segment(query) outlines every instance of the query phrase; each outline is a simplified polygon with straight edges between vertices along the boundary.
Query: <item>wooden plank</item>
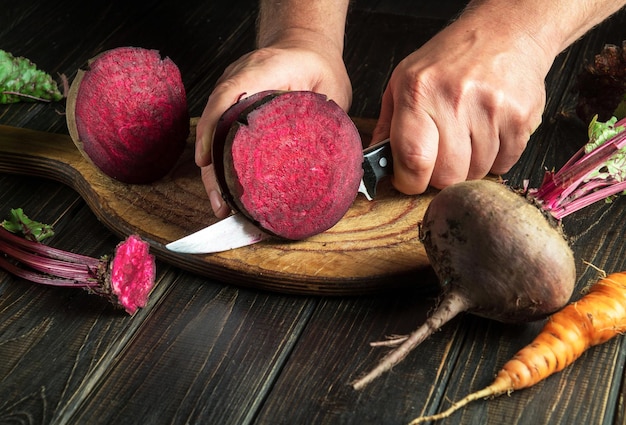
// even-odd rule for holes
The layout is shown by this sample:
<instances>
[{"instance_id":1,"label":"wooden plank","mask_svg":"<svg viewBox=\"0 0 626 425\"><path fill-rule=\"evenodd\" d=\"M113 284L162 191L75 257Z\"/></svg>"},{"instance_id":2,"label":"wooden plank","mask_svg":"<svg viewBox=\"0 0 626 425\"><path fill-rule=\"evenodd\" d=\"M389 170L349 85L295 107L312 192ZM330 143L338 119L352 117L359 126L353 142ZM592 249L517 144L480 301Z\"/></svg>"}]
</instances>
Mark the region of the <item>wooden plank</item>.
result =
<instances>
[{"instance_id":1,"label":"wooden plank","mask_svg":"<svg viewBox=\"0 0 626 425\"><path fill-rule=\"evenodd\" d=\"M27 412L32 421L49 424L83 385L109 363L132 334L133 328L140 323L152 304L132 318L122 311L114 308L107 301L80 289L51 287L31 283L8 275L0 270L0 310L2 317L0 324L0 410L0 422ZM54 246L97 257L110 253L118 241L108 230L98 223L82 202L76 203L76 195L63 188L59 191L50 190L49 184L33 179L23 179L20 185L24 192L31 186L31 200L25 202L20 196L3 198L11 203L18 202L32 217L56 224L57 234L53 237ZM158 282L150 302L154 304L168 284L160 264Z\"/></svg>"},{"instance_id":2,"label":"wooden plank","mask_svg":"<svg viewBox=\"0 0 626 425\"><path fill-rule=\"evenodd\" d=\"M370 118L378 118L382 96L392 71L399 62L422 45L444 26L446 21L442 19L416 18L410 14L402 15L391 15L370 11L363 11L356 9L348 17L348 22L346 34L345 63L353 84L353 104L350 112L351 116Z\"/></svg>"},{"instance_id":3,"label":"wooden plank","mask_svg":"<svg viewBox=\"0 0 626 425\"><path fill-rule=\"evenodd\" d=\"M441 398L440 390L450 378L449 365L459 356L459 321L452 323L420 346L412 355L386 375L361 391L355 391L348 384L368 370L388 351L384 348L370 348L369 342L383 340L388 336L410 332L421 323L435 303L434 299L405 290L386 297L351 299L325 299L316 311L290 359L258 417L257 423L287 424L302 423L328 424L347 423L406 423L406 419L418 413L427 400Z\"/></svg>"},{"instance_id":4,"label":"wooden plank","mask_svg":"<svg viewBox=\"0 0 626 425\"><path fill-rule=\"evenodd\" d=\"M185 274L170 288L176 275L174 270L159 263L157 288L151 295L150 304L132 318L113 308L105 301L77 289L43 287L0 273L0 309L3 319L0 324L0 418L19 417L24 411L36 423L123 423L125 418L140 418L144 424L152 418L170 418L175 422L186 416L197 423L245 423L255 413L306 323L317 301L296 297L282 297L260 292L242 291ZM118 240L99 223L74 192L63 186L33 178L2 176L0 183L8 190L0 195L1 200L10 204L17 203L42 220L56 222L58 232L53 241L55 246L97 256L110 251ZM84 402L96 388L102 388L90 402Z\"/></svg>"},{"instance_id":5,"label":"wooden plank","mask_svg":"<svg viewBox=\"0 0 626 425\"><path fill-rule=\"evenodd\" d=\"M295 344L317 301L294 297L280 296L209 284L201 278L192 279L183 273L183 279L175 283L167 297L167 302L160 305L143 325L132 342L110 367L86 400L78 405L75 413L64 417L68 423L87 423L99 424L122 423L138 420L143 423L191 423L236 425L250 423Z\"/></svg>"}]
</instances>

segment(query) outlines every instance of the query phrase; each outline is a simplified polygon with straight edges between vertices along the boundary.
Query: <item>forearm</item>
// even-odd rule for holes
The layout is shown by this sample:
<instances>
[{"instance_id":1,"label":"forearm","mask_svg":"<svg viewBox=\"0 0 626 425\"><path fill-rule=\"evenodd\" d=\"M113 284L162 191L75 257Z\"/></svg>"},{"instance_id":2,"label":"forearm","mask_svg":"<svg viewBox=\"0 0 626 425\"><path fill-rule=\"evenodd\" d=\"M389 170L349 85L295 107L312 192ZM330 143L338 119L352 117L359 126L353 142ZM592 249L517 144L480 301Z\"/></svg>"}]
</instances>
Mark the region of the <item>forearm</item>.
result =
<instances>
[{"instance_id":1,"label":"forearm","mask_svg":"<svg viewBox=\"0 0 626 425\"><path fill-rule=\"evenodd\" d=\"M547 57L551 60L562 51L592 28L613 14L626 4L626 0L525 0L521 1L499 0L471 0L460 19L469 18L472 25L479 25L497 32L508 32L514 37L518 35L534 40L545 52Z\"/></svg>"},{"instance_id":2,"label":"forearm","mask_svg":"<svg viewBox=\"0 0 626 425\"><path fill-rule=\"evenodd\" d=\"M343 52L345 24L349 0L261 0L258 24L258 32L257 41L258 47L265 47L279 40L295 35L299 37L309 37L313 40L320 40L321 35L324 42Z\"/></svg>"}]
</instances>

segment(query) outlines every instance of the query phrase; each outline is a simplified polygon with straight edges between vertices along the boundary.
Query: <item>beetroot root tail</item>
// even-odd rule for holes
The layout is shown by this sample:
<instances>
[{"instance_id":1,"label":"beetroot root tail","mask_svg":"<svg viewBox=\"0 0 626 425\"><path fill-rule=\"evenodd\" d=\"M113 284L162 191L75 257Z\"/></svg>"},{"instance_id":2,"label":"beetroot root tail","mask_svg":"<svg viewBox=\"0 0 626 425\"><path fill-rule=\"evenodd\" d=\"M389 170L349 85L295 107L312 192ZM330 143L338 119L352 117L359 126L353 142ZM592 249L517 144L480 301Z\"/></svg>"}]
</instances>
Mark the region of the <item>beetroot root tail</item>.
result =
<instances>
[{"instance_id":1,"label":"beetroot root tail","mask_svg":"<svg viewBox=\"0 0 626 425\"><path fill-rule=\"evenodd\" d=\"M360 390L402 361L410 352L428 337L461 312L466 311L469 305L467 300L454 291L450 291L445 296L440 304L435 311L424 323L424 324L410 334L399 346L389 353L369 372L360 378L350 383L355 390Z\"/></svg>"}]
</instances>

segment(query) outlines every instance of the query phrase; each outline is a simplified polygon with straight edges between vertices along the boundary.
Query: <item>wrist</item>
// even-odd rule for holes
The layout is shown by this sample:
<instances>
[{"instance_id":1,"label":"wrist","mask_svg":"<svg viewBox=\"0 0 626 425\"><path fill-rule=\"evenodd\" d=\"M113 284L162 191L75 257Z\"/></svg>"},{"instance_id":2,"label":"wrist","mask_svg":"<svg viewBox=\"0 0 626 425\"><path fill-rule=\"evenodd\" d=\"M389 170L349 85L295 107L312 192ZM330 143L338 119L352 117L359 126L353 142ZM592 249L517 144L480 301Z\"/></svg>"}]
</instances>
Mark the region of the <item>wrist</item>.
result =
<instances>
[{"instance_id":1,"label":"wrist","mask_svg":"<svg viewBox=\"0 0 626 425\"><path fill-rule=\"evenodd\" d=\"M303 48L308 50L322 52L320 53L342 56L344 47L343 38L339 39L323 32L303 27L290 27L273 30L272 32L267 31L260 31L257 38L257 48L273 47L278 48Z\"/></svg>"},{"instance_id":2,"label":"wrist","mask_svg":"<svg viewBox=\"0 0 626 425\"><path fill-rule=\"evenodd\" d=\"M330 47L342 53L343 49L346 20L349 0L283 0L279 2L266 0L261 0L258 22L258 30L257 43L259 48L274 46L280 42L293 42L309 44L321 43L325 47Z\"/></svg>"},{"instance_id":3,"label":"wrist","mask_svg":"<svg viewBox=\"0 0 626 425\"><path fill-rule=\"evenodd\" d=\"M481 1L471 2L465 12L450 26L456 26L455 30L466 37L474 37L479 41L483 40L486 44L498 50L515 52L516 56L527 58L529 64L533 64L546 75L552 65L556 56L564 49L564 38L555 25L545 25L540 16L533 16L534 13L540 14L538 9L531 13L522 13L520 2ZM474 3L478 3L481 5L473 7Z\"/></svg>"}]
</instances>

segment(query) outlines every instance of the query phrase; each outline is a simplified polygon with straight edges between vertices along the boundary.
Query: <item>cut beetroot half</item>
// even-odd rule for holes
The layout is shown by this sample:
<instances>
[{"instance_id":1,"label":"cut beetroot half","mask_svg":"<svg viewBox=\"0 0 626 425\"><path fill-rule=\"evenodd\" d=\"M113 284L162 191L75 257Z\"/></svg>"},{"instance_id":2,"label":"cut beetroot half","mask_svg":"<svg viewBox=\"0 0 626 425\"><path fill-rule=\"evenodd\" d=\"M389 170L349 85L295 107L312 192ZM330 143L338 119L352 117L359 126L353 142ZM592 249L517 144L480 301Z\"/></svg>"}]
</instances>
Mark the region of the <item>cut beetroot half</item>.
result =
<instances>
[{"instance_id":1,"label":"cut beetroot half","mask_svg":"<svg viewBox=\"0 0 626 425\"><path fill-rule=\"evenodd\" d=\"M334 226L345 214L355 199L363 172L362 166L363 156L360 136L352 120L337 104L323 95L306 91L270 92L264 96L244 99L245 104L231 126L222 146L216 136L214 143L214 163L223 195L232 208L239 211L268 232L285 239L300 240L322 232ZM218 166L220 156L223 168Z\"/></svg>"},{"instance_id":2,"label":"cut beetroot half","mask_svg":"<svg viewBox=\"0 0 626 425\"><path fill-rule=\"evenodd\" d=\"M67 123L69 132L74 142L83 155L105 174L121 182L136 184L149 183L164 177L173 167L183 152L190 129L189 115L185 90L179 69L170 58L162 58L158 51L134 47L119 47L102 53L90 60L87 69L78 71L69 91L67 103Z\"/></svg>"}]
</instances>

